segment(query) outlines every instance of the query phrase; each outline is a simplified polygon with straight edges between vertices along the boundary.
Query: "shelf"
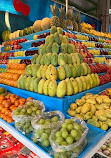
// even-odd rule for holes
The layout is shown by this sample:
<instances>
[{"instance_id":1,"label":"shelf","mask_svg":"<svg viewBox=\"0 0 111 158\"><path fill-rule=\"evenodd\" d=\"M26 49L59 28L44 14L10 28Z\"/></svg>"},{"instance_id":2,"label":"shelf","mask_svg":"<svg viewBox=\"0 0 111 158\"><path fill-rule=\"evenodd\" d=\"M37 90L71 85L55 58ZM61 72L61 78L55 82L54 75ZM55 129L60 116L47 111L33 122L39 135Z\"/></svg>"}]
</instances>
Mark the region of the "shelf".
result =
<instances>
[{"instance_id":1,"label":"shelf","mask_svg":"<svg viewBox=\"0 0 111 158\"><path fill-rule=\"evenodd\" d=\"M7 65L0 64L0 68L7 68Z\"/></svg>"},{"instance_id":2,"label":"shelf","mask_svg":"<svg viewBox=\"0 0 111 158\"><path fill-rule=\"evenodd\" d=\"M7 59L32 59L33 56L26 56L22 57L20 56L18 57L10 57Z\"/></svg>"},{"instance_id":3,"label":"shelf","mask_svg":"<svg viewBox=\"0 0 111 158\"><path fill-rule=\"evenodd\" d=\"M94 55L94 57L102 57L111 58L111 55Z\"/></svg>"}]
</instances>

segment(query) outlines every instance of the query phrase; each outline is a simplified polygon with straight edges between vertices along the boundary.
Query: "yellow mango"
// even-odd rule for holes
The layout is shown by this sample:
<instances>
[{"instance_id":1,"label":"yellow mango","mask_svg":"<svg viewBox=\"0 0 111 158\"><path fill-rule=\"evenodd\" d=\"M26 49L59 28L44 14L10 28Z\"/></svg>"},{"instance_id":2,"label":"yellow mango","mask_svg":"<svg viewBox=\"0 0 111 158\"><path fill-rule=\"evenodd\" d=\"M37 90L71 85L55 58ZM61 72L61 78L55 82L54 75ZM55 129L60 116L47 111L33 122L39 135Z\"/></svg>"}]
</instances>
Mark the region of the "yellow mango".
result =
<instances>
[{"instance_id":1,"label":"yellow mango","mask_svg":"<svg viewBox=\"0 0 111 158\"><path fill-rule=\"evenodd\" d=\"M103 122L99 121L100 125L100 128L103 130L107 130L108 128L108 124L105 122Z\"/></svg>"},{"instance_id":2,"label":"yellow mango","mask_svg":"<svg viewBox=\"0 0 111 158\"><path fill-rule=\"evenodd\" d=\"M77 109L77 104L76 103L72 103L70 106L70 108L74 110Z\"/></svg>"},{"instance_id":3,"label":"yellow mango","mask_svg":"<svg viewBox=\"0 0 111 158\"><path fill-rule=\"evenodd\" d=\"M105 114L107 118L111 118L111 110L107 109L108 110L104 110L104 114Z\"/></svg>"},{"instance_id":4,"label":"yellow mango","mask_svg":"<svg viewBox=\"0 0 111 158\"><path fill-rule=\"evenodd\" d=\"M82 107L81 109L81 113L85 114L86 113L90 111L90 107L91 108L89 103L85 103Z\"/></svg>"},{"instance_id":5,"label":"yellow mango","mask_svg":"<svg viewBox=\"0 0 111 158\"><path fill-rule=\"evenodd\" d=\"M77 112L75 113L80 113L81 112L81 108L83 107L78 107L75 111Z\"/></svg>"},{"instance_id":6,"label":"yellow mango","mask_svg":"<svg viewBox=\"0 0 111 158\"><path fill-rule=\"evenodd\" d=\"M90 104L91 107L90 110L92 114L95 114L96 110L96 106L94 104Z\"/></svg>"},{"instance_id":7,"label":"yellow mango","mask_svg":"<svg viewBox=\"0 0 111 158\"><path fill-rule=\"evenodd\" d=\"M103 112L99 110L98 112L97 110L95 114L96 116L99 120L104 122L105 120L106 122L107 118Z\"/></svg>"},{"instance_id":8,"label":"yellow mango","mask_svg":"<svg viewBox=\"0 0 111 158\"><path fill-rule=\"evenodd\" d=\"M80 106L84 105L86 101L83 99L77 99L76 102L77 105Z\"/></svg>"},{"instance_id":9,"label":"yellow mango","mask_svg":"<svg viewBox=\"0 0 111 158\"><path fill-rule=\"evenodd\" d=\"M68 109L68 114L71 116L75 116L75 114L76 114L74 110L70 109Z\"/></svg>"},{"instance_id":10,"label":"yellow mango","mask_svg":"<svg viewBox=\"0 0 111 158\"><path fill-rule=\"evenodd\" d=\"M106 121L109 127L111 127L111 119L107 119L107 121Z\"/></svg>"},{"instance_id":11,"label":"yellow mango","mask_svg":"<svg viewBox=\"0 0 111 158\"><path fill-rule=\"evenodd\" d=\"M83 116L79 114L75 114L75 117L77 117L83 120Z\"/></svg>"},{"instance_id":12,"label":"yellow mango","mask_svg":"<svg viewBox=\"0 0 111 158\"><path fill-rule=\"evenodd\" d=\"M93 119L97 121L98 121L98 118L94 115L93 114L92 119Z\"/></svg>"},{"instance_id":13,"label":"yellow mango","mask_svg":"<svg viewBox=\"0 0 111 158\"><path fill-rule=\"evenodd\" d=\"M91 112L87 112L84 116L84 120L88 120L92 118L93 114Z\"/></svg>"},{"instance_id":14,"label":"yellow mango","mask_svg":"<svg viewBox=\"0 0 111 158\"><path fill-rule=\"evenodd\" d=\"M99 110L104 110L105 109L103 105L102 107L102 104L95 104L96 109Z\"/></svg>"},{"instance_id":15,"label":"yellow mango","mask_svg":"<svg viewBox=\"0 0 111 158\"><path fill-rule=\"evenodd\" d=\"M102 102L103 101L101 96L100 96L96 97L96 99L97 103L101 104Z\"/></svg>"},{"instance_id":16,"label":"yellow mango","mask_svg":"<svg viewBox=\"0 0 111 158\"><path fill-rule=\"evenodd\" d=\"M89 98L91 99L87 99L86 102L92 104L96 104L96 103L95 99L91 98L93 99Z\"/></svg>"},{"instance_id":17,"label":"yellow mango","mask_svg":"<svg viewBox=\"0 0 111 158\"><path fill-rule=\"evenodd\" d=\"M99 128L100 126L99 122L94 119L90 119L86 122L89 124Z\"/></svg>"}]
</instances>

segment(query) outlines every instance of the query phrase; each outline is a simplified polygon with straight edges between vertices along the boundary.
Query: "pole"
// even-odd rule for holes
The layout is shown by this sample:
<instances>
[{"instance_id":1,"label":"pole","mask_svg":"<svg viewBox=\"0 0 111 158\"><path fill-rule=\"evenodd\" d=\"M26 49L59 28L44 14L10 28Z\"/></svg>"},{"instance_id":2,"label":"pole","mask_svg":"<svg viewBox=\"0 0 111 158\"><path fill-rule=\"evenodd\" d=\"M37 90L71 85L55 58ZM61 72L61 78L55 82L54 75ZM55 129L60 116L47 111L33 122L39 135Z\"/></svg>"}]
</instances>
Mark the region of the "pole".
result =
<instances>
[{"instance_id":1,"label":"pole","mask_svg":"<svg viewBox=\"0 0 111 158\"><path fill-rule=\"evenodd\" d=\"M68 11L68 0L66 0L66 14Z\"/></svg>"}]
</instances>

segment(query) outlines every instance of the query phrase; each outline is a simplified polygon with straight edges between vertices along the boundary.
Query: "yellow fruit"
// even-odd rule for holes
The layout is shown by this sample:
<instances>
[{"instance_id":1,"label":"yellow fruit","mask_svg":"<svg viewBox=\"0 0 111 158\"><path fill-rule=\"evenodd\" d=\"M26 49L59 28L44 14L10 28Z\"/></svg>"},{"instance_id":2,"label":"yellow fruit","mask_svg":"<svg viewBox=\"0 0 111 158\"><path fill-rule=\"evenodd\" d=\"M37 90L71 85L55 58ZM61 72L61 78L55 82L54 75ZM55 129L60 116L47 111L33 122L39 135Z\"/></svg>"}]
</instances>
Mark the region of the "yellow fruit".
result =
<instances>
[{"instance_id":1,"label":"yellow fruit","mask_svg":"<svg viewBox=\"0 0 111 158\"><path fill-rule=\"evenodd\" d=\"M96 103L95 99L91 98L93 99L89 98L91 99L87 99L86 102L92 104L96 104Z\"/></svg>"},{"instance_id":2,"label":"yellow fruit","mask_svg":"<svg viewBox=\"0 0 111 158\"><path fill-rule=\"evenodd\" d=\"M75 117L79 118L83 120L83 116L79 114L75 114Z\"/></svg>"},{"instance_id":3,"label":"yellow fruit","mask_svg":"<svg viewBox=\"0 0 111 158\"><path fill-rule=\"evenodd\" d=\"M42 30L41 27L41 20L36 20L33 25L33 28L35 32L38 32Z\"/></svg>"},{"instance_id":4,"label":"yellow fruit","mask_svg":"<svg viewBox=\"0 0 111 158\"><path fill-rule=\"evenodd\" d=\"M99 96L97 98L96 96L96 100L100 105L102 102L102 98L103 97Z\"/></svg>"},{"instance_id":5,"label":"yellow fruit","mask_svg":"<svg viewBox=\"0 0 111 158\"><path fill-rule=\"evenodd\" d=\"M33 40L37 40L37 37L39 36L35 35L33 36Z\"/></svg>"},{"instance_id":6,"label":"yellow fruit","mask_svg":"<svg viewBox=\"0 0 111 158\"><path fill-rule=\"evenodd\" d=\"M50 18L47 18L47 17L43 19L42 18L41 25L42 30L46 30L50 28Z\"/></svg>"},{"instance_id":7,"label":"yellow fruit","mask_svg":"<svg viewBox=\"0 0 111 158\"><path fill-rule=\"evenodd\" d=\"M92 114L95 114L96 110L96 106L94 104L90 104L91 108L90 110Z\"/></svg>"},{"instance_id":8,"label":"yellow fruit","mask_svg":"<svg viewBox=\"0 0 111 158\"><path fill-rule=\"evenodd\" d=\"M70 109L69 108L68 113L70 116L75 116L75 111Z\"/></svg>"},{"instance_id":9,"label":"yellow fruit","mask_svg":"<svg viewBox=\"0 0 111 158\"><path fill-rule=\"evenodd\" d=\"M75 110L77 108L77 104L74 103L73 102L70 106L71 109Z\"/></svg>"},{"instance_id":10,"label":"yellow fruit","mask_svg":"<svg viewBox=\"0 0 111 158\"><path fill-rule=\"evenodd\" d=\"M76 102L77 105L80 106L84 105L86 101L83 99L77 99Z\"/></svg>"},{"instance_id":11,"label":"yellow fruit","mask_svg":"<svg viewBox=\"0 0 111 158\"><path fill-rule=\"evenodd\" d=\"M81 113L85 114L85 113L89 112L91 107L89 103L85 103L82 107L81 109Z\"/></svg>"}]
</instances>

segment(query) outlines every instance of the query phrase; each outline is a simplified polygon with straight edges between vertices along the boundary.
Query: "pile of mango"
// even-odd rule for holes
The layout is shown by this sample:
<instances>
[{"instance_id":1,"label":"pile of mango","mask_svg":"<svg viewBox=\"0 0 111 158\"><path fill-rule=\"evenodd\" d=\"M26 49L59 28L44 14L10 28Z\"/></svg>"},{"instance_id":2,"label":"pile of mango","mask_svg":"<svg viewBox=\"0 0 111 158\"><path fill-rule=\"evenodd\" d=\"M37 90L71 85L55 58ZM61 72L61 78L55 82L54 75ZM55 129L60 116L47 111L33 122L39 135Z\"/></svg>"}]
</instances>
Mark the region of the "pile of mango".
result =
<instances>
[{"instance_id":1,"label":"pile of mango","mask_svg":"<svg viewBox=\"0 0 111 158\"><path fill-rule=\"evenodd\" d=\"M69 110L68 109L68 114L71 116L78 117L86 121L87 121L87 123L102 129L105 130L107 130L110 126L111 128L111 100L108 96L104 95L100 95L96 94L94 95L90 93L85 93L87 94L80 99L78 99L75 101L76 102L71 104Z\"/></svg>"},{"instance_id":2,"label":"pile of mango","mask_svg":"<svg viewBox=\"0 0 111 158\"><path fill-rule=\"evenodd\" d=\"M56 96L57 95L59 97L64 97L65 95L69 96L77 93L80 92L84 91L97 86L101 83L100 82L99 78L97 74L88 74L87 76L83 76L75 78L68 78L64 80L63 80L58 83L57 82L55 79L56 76L53 71L53 67L51 73L49 73L48 80L45 79L47 78L40 79L42 78L36 78L36 76L33 77L25 75L21 75L18 80L17 83L17 87L19 88L28 90L36 92L40 94L48 95L52 97ZM52 75L53 73L53 77Z\"/></svg>"},{"instance_id":3,"label":"pile of mango","mask_svg":"<svg viewBox=\"0 0 111 158\"><path fill-rule=\"evenodd\" d=\"M79 64L83 62L83 59L80 53L70 53L72 54L64 53L58 53L60 54L54 53L48 53L44 54L38 54L40 55L36 54L34 55L31 62L33 64L49 65L52 64L54 66L62 65L67 64Z\"/></svg>"},{"instance_id":4,"label":"pile of mango","mask_svg":"<svg viewBox=\"0 0 111 158\"><path fill-rule=\"evenodd\" d=\"M49 66L45 65L36 64L28 65L25 70L25 74L31 76L40 78L44 78L53 80L57 80L57 78L60 80L64 80L66 78L77 77L84 76L88 74L91 74L91 70L89 66L88 67L87 63L84 63L80 64L69 64L69 65L67 64L59 66L57 69L51 64Z\"/></svg>"}]
</instances>

